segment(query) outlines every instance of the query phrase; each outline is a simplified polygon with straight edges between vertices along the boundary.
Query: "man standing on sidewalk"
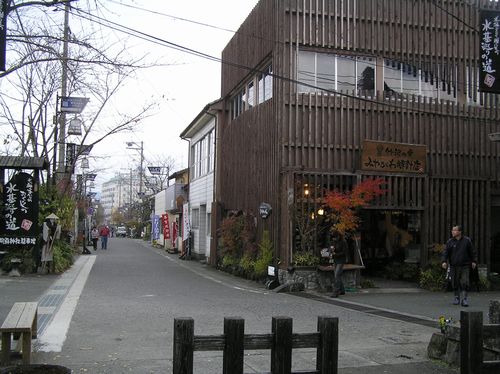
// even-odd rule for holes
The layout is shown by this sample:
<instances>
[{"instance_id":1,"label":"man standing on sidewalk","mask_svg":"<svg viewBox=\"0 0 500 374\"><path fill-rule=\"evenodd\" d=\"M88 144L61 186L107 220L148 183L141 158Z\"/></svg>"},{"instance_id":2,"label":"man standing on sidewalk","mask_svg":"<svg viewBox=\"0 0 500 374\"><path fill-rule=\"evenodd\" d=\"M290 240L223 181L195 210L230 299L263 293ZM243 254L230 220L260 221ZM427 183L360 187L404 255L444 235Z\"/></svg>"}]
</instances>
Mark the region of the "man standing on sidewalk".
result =
<instances>
[{"instance_id":1,"label":"man standing on sidewalk","mask_svg":"<svg viewBox=\"0 0 500 374\"><path fill-rule=\"evenodd\" d=\"M101 248L102 250L106 250L107 248L107 243L110 232L110 231L107 225L105 225L101 228L100 232L101 240Z\"/></svg>"},{"instance_id":2,"label":"man standing on sidewalk","mask_svg":"<svg viewBox=\"0 0 500 374\"><path fill-rule=\"evenodd\" d=\"M461 224L452 227L451 232L452 236L447 242L442 257L442 267L446 269L449 262L452 283L452 287L454 292L454 296L453 305L459 305L461 301L461 306L468 307L467 293L469 289L469 284L470 268L476 269L477 261L477 252L472 244L471 240L467 236L463 236Z\"/></svg>"}]
</instances>

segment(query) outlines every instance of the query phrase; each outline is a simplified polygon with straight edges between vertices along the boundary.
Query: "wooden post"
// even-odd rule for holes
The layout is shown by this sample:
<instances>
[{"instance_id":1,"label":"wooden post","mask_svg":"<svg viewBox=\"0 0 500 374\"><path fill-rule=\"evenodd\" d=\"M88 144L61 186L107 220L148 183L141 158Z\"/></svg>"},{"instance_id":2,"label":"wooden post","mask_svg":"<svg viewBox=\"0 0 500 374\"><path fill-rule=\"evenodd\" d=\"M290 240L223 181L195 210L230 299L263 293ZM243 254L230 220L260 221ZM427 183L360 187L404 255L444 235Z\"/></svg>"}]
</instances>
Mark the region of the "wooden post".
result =
<instances>
[{"instance_id":1,"label":"wooden post","mask_svg":"<svg viewBox=\"0 0 500 374\"><path fill-rule=\"evenodd\" d=\"M489 323L492 324L500 324L500 300L490 300L489 311Z\"/></svg>"},{"instance_id":2,"label":"wooden post","mask_svg":"<svg viewBox=\"0 0 500 374\"><path fill-rule=\"evenodd\" d=\"M292 358L292 319L288 317L273 317L272 322L273 344L271 350L271 374L291 374Z\"/></svg>"},{"instance_id":3,"label":"wooden post","mask_svg":"<svg viewBox=\"0 0 500 374\"><path fill-rule=\"evenodd\" d=\"M194 320L191 318L176 318L174 321L174 334L173 357L173 374L193 374L193 363L194 341Z\"/></svg>"},{"instance_id":4,"label":"wooden post","mask_svg":"<svg viewBox=\"0 0 500 374\"><path fill-rule=\"evenodd\" d=\"M2 361L1 361L3 365L7 366L10 362L11 352L11 345L12 337L10 332L3 332L1 333L2 339L2 358L1 356Z\"/></svg>"},{"instance_id":5,"label":"wooden post","mask_svg":"<svg viewBox=\"0 0 500 374\"><path fill-rule=\"evenodd\" d=\"M461 311L460 318L460 374L480 374L483 361L483 316L482 312L469 312Z\"/></svg>"},{"instance_id":6,"label":"wooden post","mask_svg":"<svg viewBox=\"0 0 500 374\"><path fill-rule=\"evenodd\" d=\"M224 318L224 333L225 339L223 357L223 374L243 374L244 362L244 319L240 318Z\"/></svg>"},{"instance_id":7,"label":"wooden post","mask_svg":"<svg viewBox=\"0 0 500 374\"><path fill-rule=\"evenodd\" d=\"M318 324L317 328L320 335L319 345L317 349L317 365L316 369L319 374L338 374L338 317L332 317L320 316L318 319Z\"/></svg>"}]
</instances>

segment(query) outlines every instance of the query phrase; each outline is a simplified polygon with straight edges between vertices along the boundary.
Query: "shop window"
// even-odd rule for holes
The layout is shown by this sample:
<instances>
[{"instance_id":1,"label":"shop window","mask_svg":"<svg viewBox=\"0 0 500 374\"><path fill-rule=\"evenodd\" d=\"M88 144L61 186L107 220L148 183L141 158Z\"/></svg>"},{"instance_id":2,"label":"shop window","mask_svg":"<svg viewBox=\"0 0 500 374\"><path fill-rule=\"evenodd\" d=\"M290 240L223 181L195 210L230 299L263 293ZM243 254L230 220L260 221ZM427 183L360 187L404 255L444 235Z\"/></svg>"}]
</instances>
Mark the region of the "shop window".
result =
<instances>
[{"instance_id":1,"label":"shop window","mask_svg":"<svg viewBox=\"0 0 500 374\"><path fill-rule=\"evenodd\" d=\"M372 58L358 57L356 67L357 75L356 73L357 83L357 88L358 94L363 95L374 95L376 87L375 82L375 60Z\"/></svg>"},{"instance_id":2,"label":"shop window","mask_svg":"<svg viewBox=\"0 0 500 374\"><path fill-rule=\"evenodd\" d=\"M199 229L200 221L200 213L199 208L193 208L191 212L191 227L194 229Z\"/></svg>"},{"instance_id":3,"label":"shop window","mask_svg":"<svg viewBox=\"0 0 500 374\"><path fill-rule=\"evenodd\" d=\"M255 104L255 93L254 84L252 80L247 86L247 105L246 109L248 109L252 108Z\"/></svg>"},{"instance_id":4,"label":"shop window","mask_svg":"<svg viewBox=\"0 0 500 374\"><path fill-rule=\"evenodd\" d=\"M414 66L406 64L393 60L385 60L384 69L384 92L393 97L399 97L393 94L419 95L427 97L453 101L456 101L456 85L454 81L456 75L454 71L450 71L443 67L439 68L437 74L434 74L423 71Z\"/></svg>"},{"instance_id":5,"label":"shop window","mask_svg":"<svg viewBox=\"0 0 500 374\"><path fill-rule=\"evenodd\" d=\"M356 80L356 66L355 59L350 57L342 57L338 56L336 59L337 64L336 85L336 90L349 93L355 90Z\"/></svg>"},{"instance_id":6,"label":"shop window","mask_svg":"<svg viewBox=\"0 0 500 374\"><path fill-rule=\"evenodd\" d=\"M303 51L299 51L297 59L297 68L298 92L302 93L315 92L323 90L328 91L340 91L348 93L354 92L359 95L373 94L375 89L375 62L373 58L362 56L338 56L334 54L322 53Z\"/></svg>"}]
</instances>

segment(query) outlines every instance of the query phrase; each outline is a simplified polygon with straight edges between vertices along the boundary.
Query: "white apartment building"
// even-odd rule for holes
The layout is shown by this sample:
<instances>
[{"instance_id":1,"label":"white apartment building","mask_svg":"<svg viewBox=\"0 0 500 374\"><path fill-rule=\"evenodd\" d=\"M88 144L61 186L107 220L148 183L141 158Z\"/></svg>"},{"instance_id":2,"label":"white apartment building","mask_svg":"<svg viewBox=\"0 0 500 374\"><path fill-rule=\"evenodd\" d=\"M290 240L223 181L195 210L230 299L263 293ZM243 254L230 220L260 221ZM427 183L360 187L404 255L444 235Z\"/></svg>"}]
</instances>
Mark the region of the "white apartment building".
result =
<instances>
[{"instance_id":1,"label":"white apartment building","mask_svg":"<svg viewBox=\"0 0 500 374\"><path fill-rule=\"evenodd\" d=\"M111 224L118 224L118 222L112 222L112 216L113 212L123 209L140 200L138 195L139 187L139 179L137 175L129 174L117 174L111 179L102 184L101 199L101 204L104 210L104 215L106 223Z\"/></svg>"},{"instance_id":2,"label":"white apartment building","mask_svg":"<svg viewBox=\"0 0 500 374\"><path fill-rule=\"evenodd\" d=\"M211 217L214 192L215 154L215 144L217 105L220 101L216 101L207 105L181 134L181 138L188 140L190 149L189 154L189 213L192 242L191 254L194 258L210 260L211 230Z\"/></svg>"}]
</instances>

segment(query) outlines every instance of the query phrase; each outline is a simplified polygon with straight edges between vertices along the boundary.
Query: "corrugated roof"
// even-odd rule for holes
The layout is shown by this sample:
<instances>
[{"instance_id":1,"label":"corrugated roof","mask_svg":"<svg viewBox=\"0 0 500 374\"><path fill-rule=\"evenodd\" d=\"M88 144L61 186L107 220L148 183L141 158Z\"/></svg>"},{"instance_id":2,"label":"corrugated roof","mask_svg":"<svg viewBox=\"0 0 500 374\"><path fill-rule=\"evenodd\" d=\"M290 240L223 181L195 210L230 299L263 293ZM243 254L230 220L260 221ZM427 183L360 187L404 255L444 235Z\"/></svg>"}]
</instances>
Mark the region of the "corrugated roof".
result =
<instances>
[{"instance_id":1,"label":"corrugated roof","mask_svg":"<svg viewBox=\"0 0 500 374\"><path fill-rule=\"evenodd\" d=\"M40 157L33 157L11 156L0 156L0 168L7 169L48 169L49 165L48 161L44 158Z\"/></svg>"}]
</instances>

